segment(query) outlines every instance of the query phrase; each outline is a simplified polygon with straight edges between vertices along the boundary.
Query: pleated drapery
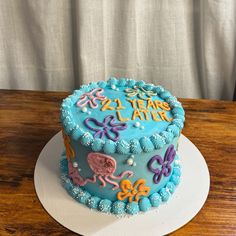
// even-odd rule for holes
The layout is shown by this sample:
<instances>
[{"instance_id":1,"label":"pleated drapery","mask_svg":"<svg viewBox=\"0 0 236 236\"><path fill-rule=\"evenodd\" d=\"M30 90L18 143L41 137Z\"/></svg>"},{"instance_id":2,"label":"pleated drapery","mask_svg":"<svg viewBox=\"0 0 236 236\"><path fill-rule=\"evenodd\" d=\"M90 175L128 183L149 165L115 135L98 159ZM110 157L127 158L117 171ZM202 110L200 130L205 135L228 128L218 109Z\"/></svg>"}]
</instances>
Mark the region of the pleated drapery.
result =
<instances>
[{"instance_id":1,"label":"pleated drapery","mask_svg":"<svg viewBox=\"0 0 236 236\"><path fill-rule=\"evenodd\" d=\"M233 99L236 75L236 1L232 0L211 1L207 0L128 0L124 1L116 0L80 0L76 1L54 0L42 0L38 1L24 0L19 1L11 0L0 0L0 88L17 89L60 90L73 90L83 83L107 79L111 76L127 77L162 85L179 97L222 99Z\"/></svg>"}]
</instances>

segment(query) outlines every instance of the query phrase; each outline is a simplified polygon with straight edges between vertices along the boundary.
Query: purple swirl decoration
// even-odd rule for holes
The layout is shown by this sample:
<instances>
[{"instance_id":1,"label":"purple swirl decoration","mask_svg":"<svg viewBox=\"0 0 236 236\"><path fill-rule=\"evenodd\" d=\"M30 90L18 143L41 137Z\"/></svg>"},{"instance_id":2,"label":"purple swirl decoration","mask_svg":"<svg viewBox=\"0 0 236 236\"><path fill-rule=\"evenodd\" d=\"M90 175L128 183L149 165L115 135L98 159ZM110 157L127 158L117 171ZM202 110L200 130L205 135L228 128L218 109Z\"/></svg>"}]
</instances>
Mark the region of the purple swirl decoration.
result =
<instances>
[{"instance_id":1,"label":"purple swirl decoration","mask_svg":"<svg viewBox=\"0 0 236 236\"><path fill-rule=\"evenodd\" d=\"M171 171L171 164L175 158L176 152L174 148L174 145L170 145L166 151L165 154L164 159L162 159L162 157L158 155L153 156L153 157L149 160L147 165L149 170L154 173L153 180L155 184L158 184L160 181L163 174L166 178L167 177L170 175ZM161 167L154 168L153 165L156 161Z\"/></svg>"},{"instance_id":2,"label":"purple swirl decoration","mask_svg":"<svg viewBox=\"0 0 236 236\"><path fill-rule=\"evenodd\" d=\"M120 136L119 131L126 129L127 127L126 123L114 123L115 121L115 117L112 115L108 115L108 116L104 118L103 122L100 122L94 118L86 118L84 121L85 126L91 130L96 132L93 134L94 138L98 137L102 139L106 134L107 138L108 138L113 141L117 141L118 140ZM93 122L93 127L92 125Z\"/></svg>"}]
</instances>

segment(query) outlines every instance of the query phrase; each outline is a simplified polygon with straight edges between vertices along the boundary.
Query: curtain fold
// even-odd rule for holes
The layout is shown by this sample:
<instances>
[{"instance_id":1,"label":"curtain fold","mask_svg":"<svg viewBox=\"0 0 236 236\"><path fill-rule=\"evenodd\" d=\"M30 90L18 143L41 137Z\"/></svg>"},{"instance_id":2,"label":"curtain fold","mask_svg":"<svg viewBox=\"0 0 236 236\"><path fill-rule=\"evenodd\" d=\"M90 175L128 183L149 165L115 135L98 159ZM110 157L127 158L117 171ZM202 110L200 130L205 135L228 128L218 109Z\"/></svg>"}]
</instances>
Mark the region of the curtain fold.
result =
<instances>
[{"instance_id":1,"label":"curtain fold","mask_svg":"<svg viewBox=\"0 0 236 236\"><path fill-rule=\"evenodd\" d=\"M233 99L236 77L236 0L226 0L217 1L209 0L158 0L129 0L125 1L109 0L73 0L69 1L59 0L42 0L38 1L24 0L19 1L9 0L0 0L0 88L15 89L58 90L72 90L79 87L83 83L107 79L112 76L140 79L157 84L161 84L179 97L219 99Z\"/></svg>"}]
</instances>

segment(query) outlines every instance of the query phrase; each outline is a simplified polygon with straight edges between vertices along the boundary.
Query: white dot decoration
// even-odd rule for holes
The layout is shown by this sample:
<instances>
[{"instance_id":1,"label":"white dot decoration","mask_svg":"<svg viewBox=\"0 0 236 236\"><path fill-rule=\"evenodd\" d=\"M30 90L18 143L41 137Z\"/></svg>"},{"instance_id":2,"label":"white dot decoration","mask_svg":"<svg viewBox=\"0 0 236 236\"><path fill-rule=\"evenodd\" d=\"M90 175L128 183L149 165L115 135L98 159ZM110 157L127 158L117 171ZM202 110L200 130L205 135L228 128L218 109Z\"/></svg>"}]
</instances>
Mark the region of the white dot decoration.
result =
<instances>
[{"instance_id":1,"label":"white dot decoration","mask_svg":"<svg viewBox=\"0 0 236 236\"><path fill-rule=\"evenodd\" d=\"M140 129L143 130L144 128L144 126L141 126Z\"/></svg>"},{"instance_id":2,"label":"white dot decoration","mask_svg":"<svg viewBox=\"0 0 236 236\"><path fill-rule=\"evenodd\" d=\"M91 111L88 111L87 114L90 115L91 115Z\"/></svg>"},{"instance_id":3,"label":"white dot decoration","mask_svg":"<svg viewBox=\"0 0 236 236\"><path fill-rule=\"evenodd\" d=\"M136 166L136 162L133 162L133 166Z\"/></svg>"},{"instance_id":4,"label":"white dot decoration","mask_svg":"<svg viewBox=\"0 0 236 236\"><path fill-rule=\"evenodd\" d=\"M77 162L73 162L73 167L76 168L78 167L78 163Z\"/></svg>"},{"instance_id":5,"label":"white dot decoration","mask_svg":"<svg viewBox=\"0 0 236 236\"><path fill-rule=\"evenodd\" d=\"M86 113L88 111L87 107L83 107L82 110L83 113Z\"/></svg>"},{"instance_id":6,"label":"white dot decoration","mask_svg":"<svg viewBox=\"0 0 236 236\"><path fill-rule=\"evenodd\" d=\"M135 122L134 126L138 128L138 126L139 128L141 124L139 123L141 122Z\"/></svg>"},{"instance_id":7,"label":"white dot decoration","mask_svg":"<svg viewBox=\"0 0 236 236\"><path fill-rule=\"evenodd\" d=\"M114 90L116 90L116 85L112 84L114 85L111 85L111 88Z\"/></svg>"},{"instance_id":8,"label":"white dot decoration","mask_svg":"<svg viewBox=\"0 0 236 236\"><path fill-rule=\"evenodd\" d=\"M128 158L130 159L127 159L127 164L131 166L133 165L133 161L134 162L132 158Z\"/></svg>"}]
</instances>

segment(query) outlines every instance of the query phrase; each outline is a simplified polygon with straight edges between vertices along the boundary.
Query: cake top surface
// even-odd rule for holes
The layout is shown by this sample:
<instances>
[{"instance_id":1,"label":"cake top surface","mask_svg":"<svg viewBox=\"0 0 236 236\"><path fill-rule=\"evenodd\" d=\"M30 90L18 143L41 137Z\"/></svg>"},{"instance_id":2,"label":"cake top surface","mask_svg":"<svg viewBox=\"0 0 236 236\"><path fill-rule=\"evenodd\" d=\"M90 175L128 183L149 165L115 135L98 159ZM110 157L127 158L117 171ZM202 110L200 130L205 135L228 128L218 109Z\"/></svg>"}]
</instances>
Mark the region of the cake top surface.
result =
<instances>
[{"instance_id":1,"label":"cake top surface","mask_svg":"<svg viewBox=\"0 0 236 236\"><path fill-rule=\"evenodd\" d=\"M152 84L147 84L143 81L137 81L125 78L119 79L112 77L107 82L103 81L95 82L82 86L71 95L64 99L61 106L61 119L65 133L71 136L73 140L79 140L85 146L89 146L95 151L101 151L109 154L117 152L121 154L147 152L160 148L166 144L171 142L175 137L179 136L180 132L183 127L184 117L184 111L180 103L171 93L160 86L155 86Z\"/></svg>"}]
</instances>

